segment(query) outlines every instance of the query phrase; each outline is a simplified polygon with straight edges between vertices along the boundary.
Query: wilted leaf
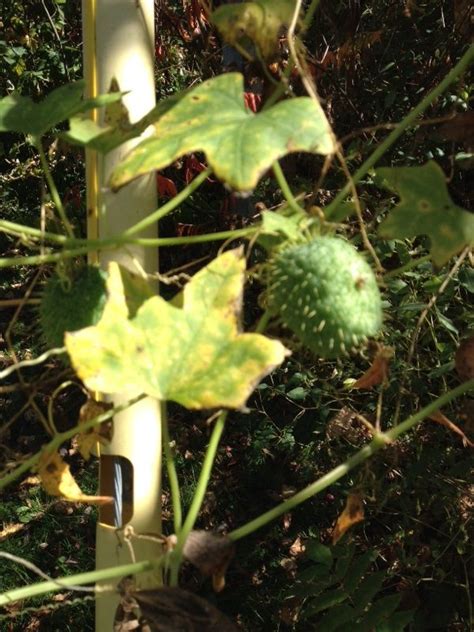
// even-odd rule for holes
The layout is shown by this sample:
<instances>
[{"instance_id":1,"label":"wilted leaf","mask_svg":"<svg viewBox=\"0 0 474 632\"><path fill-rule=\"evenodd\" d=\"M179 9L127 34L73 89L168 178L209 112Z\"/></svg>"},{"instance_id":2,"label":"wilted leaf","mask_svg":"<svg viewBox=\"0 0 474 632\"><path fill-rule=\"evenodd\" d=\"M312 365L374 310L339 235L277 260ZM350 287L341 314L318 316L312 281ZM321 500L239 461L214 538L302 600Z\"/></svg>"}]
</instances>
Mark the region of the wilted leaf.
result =
<instances>
[{"instance_id":1,"label":"wilted leaf","mask_svg":"<svg viewBox=\"0 0 474 632\"><path fill-rule=\"evenodd\" d=\"M428 418L431 420L444 426L461 437L464 447L474 447L474 445L460 428L446 417L440 410L438 410L431 414Z\"/></svg>"},{"instance_id":2,"label":"wilted leaf","mask_svg":"<svg viewBox=\"0 0 474 632\"><path fill-rule=\"evenodd\" d=\"M347 499L345 508L338 518L332 534L332 541L333 545L337 543L344 534L354 525L364 520L364 516L363 497L358 493L350 493Z\"/></svg>"},{"instance_id":3,"label":"wilted leaf","mask_svg":"<svg viewBox=\"0 0 474 632\"><path fill-rule=\"evenodd\" d=\"M434 264L439 268L449 261L451 257L461 251L466 246L474 243L474 215L454 204L447 189L444 173L434 160L421 167L382 168L377 170L377 175L382 177L387 187L396 192L400 197L400 201L380 225L379 233L383 238L392 239L412 238L421 235L429 235L431 242L430 254Z\"/></svg>"},{"instance_id":4,"label":"wilted leaf","mask_svg":"<svg viewBox=\"0 0 474 632\"><path fill-rule=\"evenodd\" d=\"M237 627L222 613L214 606L202 598L188 591L175 587L163 587L153 590L131 592L131 596L139 605L142 615L141 623L149 626L149 632L176 632L181 630L185 632L237 632Z\"/></svg>"},{"instance_id":5,"label":"wilted leaf","mask_svg":"<svg viewBox=\"0 0 474 632\"><path fill-rule=\"evenodd\" d=\"M80 81L60 87L53 91L40 102L36 103L29 98L14 93L0 100L0 131L12 131L32 135L38 137L62 121L85 111L120 100L122 93L117 92L103 95L90 99L83 99L84 81Z\"/></svg>"},{"instance_id":6,"label":"wilted leaf","mask_svg":"<svg viewBox=\"0 0 474 632\"><path fill-rule=\"evenodd\" d=\"M75 445L84 459L87 460L90 458L92 452L96 450L97 444L104 445L110 442L112 430L112 423L110 419L97 426L95 426L84 431L79 432L75 439ZM88 399L86 403L81 407L79 415L79 426L110 410L114 404Z\"/></svg>"},{"instance_id":7,"label":"wilted leaf","mask_svg":"<svg viewBox=\"0 0 474 632\"><path fill-rule=\"evenodd\" d=\"M154 132L131 151L112 173L110 185L115 190L141 175L167 166L183 155L202 150L216 175L234 189L241 191L251 191L275 160L291 152L304 151L325 154L333 153L335 146L330 126L320 105L308 96L283 101L256 115L245 108L243 92L243 76L238 73L226 73L207 81L184 95L176 105L155 119Z\"/></svg>"},{"instance_id":8,"label":"wilted leaf","mask_svg":"<svg viewBox=\"0 0 474 632\"><path fill-rule=\"evenodd\" d=\"M389 374L389 364L394 355L394 348L381 346L377 352L375 357L369 369L355 382L350 387L354 389L367 389L379 384L384 384L387 382Z\"/></svg>"},{"instance_id":9,"label":"wilted leaf","mask_svg":"<svg viewBox=\"0 0 474 632\"><path fill-rule=\"evenodd\" d=\"M103 496L91 496L83 494L71 473L69 467L62 459L58 453L44 453L40 459L38 466L38 472L43 487L46 492L53 496L58 496L72 502L84 502L90 504L106 504L114 501L111 497Z\"/></svg>"},{"instance_id":10,"label":"wilted leaf","mask_svg":"<svg viewBox=\"0 0 474 632\"><path fill-rule=\"evenodd\" d=\"M145 393L161 400L173 400L189 408L242 407L257 383L284 360L288 352L279 341L269 339L259 334L240 333L238 329L244 280L245 260L240 249L226 252L196 274L183 290L183 307L174 306L158 296L146 300L131 319L123 292L122 278L116 265L112 263L109 270L108 289L109 297L101 320L97 325L66 335L66 345L73 365L79 376L90 389L105 393L112 393L124 390L130 393Z\"/></svg>"},{"instance_id":11,"label":"wilted leaf","mask_svg":"<svg viewBox=\"0 0 474 632\"><path fill-rule=\"evenodd\" d=\"M212 13L211 20L227 43L232 45L245 44L245 37L257 45L264 58L270 58L278 49L278 41L280 33L283 27L288 27L292 20L296 5L295 0L258 0L254 1L221 6Z\"/></svg>"},{"instance_id":12,"label":"wilted leaf","mask_svg":"<svg viewBox=\"0 0 474 632\"><path fill-rule=\"evenodd\" d=\"M196 530L190 532L186 540L183 550L184 557L191 563L205 576L212 576L214 590L219 593L225 586L225 575L228 566L235 552L235 546L234 542L224 535L214 534L210 532L202 530Z\"/></svg>"}]
</instances>

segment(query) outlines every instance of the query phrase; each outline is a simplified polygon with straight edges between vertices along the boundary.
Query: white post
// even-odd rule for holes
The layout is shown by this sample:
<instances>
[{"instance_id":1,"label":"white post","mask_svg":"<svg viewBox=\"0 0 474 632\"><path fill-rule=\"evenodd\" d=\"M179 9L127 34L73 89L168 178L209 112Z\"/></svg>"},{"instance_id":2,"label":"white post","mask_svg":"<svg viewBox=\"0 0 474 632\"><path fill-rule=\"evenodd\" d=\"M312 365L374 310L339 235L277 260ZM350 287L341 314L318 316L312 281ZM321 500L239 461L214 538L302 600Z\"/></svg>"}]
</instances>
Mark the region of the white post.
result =
<instances>
[{"instance_id":1,"label":"white post","mask_svg":"<svg viewBox=\"0 0 474 632\"><path fill-rule=\"evenodd\" d=\"M117 462L121 461L130 467L121 469L126 480L131 466L132 479L123 481L122 492L123 509L116 503L116 511L107 506L102 510L97 528L96 565L98 569L131 562L128 546L120 546L115 531L115 525L131 524L137 533L150 532L159 534L161 530L161 422L159 404L153 399L147 399L113 418L113 440L101 453L100 494L110 495L121 486L117 476ZM117 80L121 91L130 91L123 100L133 123L155 105L153 62L154 58L154 0L83 0L84 63L86 80L91 95L108 92L112 78ZM120 233L156 209L156 183L154 175L146 176L125 187L117 193L112 193L106 185L112 169L130 149L134 140L103 157L90 151L87 157L87 172L89 235L104 238ZM157 249L128 248L101 254L100 263L105 268L109 260L115 260L137 273L140 266L147 272L157 271ZM112 632L114 615L118 602L118 597L111 592L97 598L96 613L96 631L101 632ZM144 540L134 540L133 545L137 561L156 557L162 552L159 544ZM138 588L153 588L161 583L159 574L148 573L137 577ZM112 397L113 404L118 404L128 399L126 392ZM156 229L145 232L142 236L151 237L156 236Z\"/></svg>"}]
</instances>

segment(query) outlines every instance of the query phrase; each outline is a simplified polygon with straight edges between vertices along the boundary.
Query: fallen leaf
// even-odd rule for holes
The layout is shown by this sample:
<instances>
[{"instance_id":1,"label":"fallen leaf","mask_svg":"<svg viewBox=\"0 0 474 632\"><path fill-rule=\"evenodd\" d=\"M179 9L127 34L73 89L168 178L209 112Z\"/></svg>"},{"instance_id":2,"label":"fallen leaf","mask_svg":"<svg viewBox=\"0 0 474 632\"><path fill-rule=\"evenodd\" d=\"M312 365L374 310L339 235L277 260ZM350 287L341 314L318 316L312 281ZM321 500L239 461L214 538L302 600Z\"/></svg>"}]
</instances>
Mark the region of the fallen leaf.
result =
<instances>
[{"instance_id":1,"label":"fallen leaf","mask_svg":"<svg viewBox=\"0 0 474 632\"><path fill-rule=\"evenodd\" d=\"M474 336L464 339L460 344L455 355L455 365L457 373L462 380L466 381L474 377Z\"/></svg>"},{"instance_id":2,"label":"fallen leaf","mask_svg":"<svg viewBox=\"0 0 474 632\"><path fill-rule=\"evenodd\" d=\"M446 417L440 410L438 410L431 414L428 418L431 420L444 426L461 437L464 447L474 447L474 443L470 440L460 428Z\"/></svg>"},{"instance_id":3,"label":"fallen leaf","mask_svg":"<svg viewBox=\"0 0 474 632\"><path fill-rule=\"evenodd\" d=\"M364 516L363 497L358 493L350 493L347 499L345 508L339 516L333 531L332 540L333 545L337 543L346 532L354 525L364 520Z\"/></svg>"},{"instance_id":4,"label":"fallen leaf","mask_svg":"<svg viewBox=\"0 0 474 632\"><path fill-rule=\"evenodd\" d=\"M45 452L40 458L38 466L38 472L43 487L46 492L53 496L59 496L71 502L83 502L91 504L104 504L113 502L113 498L104 496L91 496L83 494L71 473L69 467L62 459L58 453L51 453Z\"/></svg>"},{"instance_id":5,"label":"fallen leaf","mask_svg":"<svg viewBox=\"0 0 474 632\"><path fill-rule=\"evenodd\" d=\"M372 363L368 370L355 382L351 386L352 389L367 389L379 384L385 384L388 382L389 372L389 364L394 355L394 348L381 346L378 350Z\"/></svg>"},{"instance_id":6,"label":"fallen leaf","mask_svg":"<svg viewBox=\"0 0 474 632\"><path fill-rule=\"evenodd\" d=\"M0 542L17 533L25 528L25 523L6 523L0 531Z\"/></svg>"}]
</instances>

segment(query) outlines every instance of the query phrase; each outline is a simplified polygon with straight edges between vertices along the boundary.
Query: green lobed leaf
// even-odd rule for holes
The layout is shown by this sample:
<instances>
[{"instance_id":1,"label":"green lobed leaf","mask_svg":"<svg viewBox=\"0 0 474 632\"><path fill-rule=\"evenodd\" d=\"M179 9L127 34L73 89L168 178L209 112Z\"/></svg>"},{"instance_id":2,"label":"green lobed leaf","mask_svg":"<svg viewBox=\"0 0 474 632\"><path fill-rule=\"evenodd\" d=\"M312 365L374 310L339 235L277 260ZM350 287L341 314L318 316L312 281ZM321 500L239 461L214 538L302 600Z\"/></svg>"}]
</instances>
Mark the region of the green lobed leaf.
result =
<instances>
[{"instance_id":1,"label":"green lobed leaf","mask_svg":"<svg viewBox=\"0 0 474 632\"><path fill-rule=\"evenodd\" d=\"M270 58L278 49L278 38L283 27L288 27L292 20L296 5L295 0L258 0L254 1L221 6L212 13L211 20L227 43L234 45L245 45L247 39L251 40L259 48L261 55L265 58Z\"/></svg>"},{"instance_id":2,"label":"green lobed leaf","mask_svg":"<svg viewBox=\"0 0 474 632\"><path fill-rule=\"evenodd\" d=\"M240 333L238 329L244 280L245 260L240 249L226 252L196 274L183 290L183 307L176 307L158 296L147 299L138 308L135 316L131 318L125 297L122 279L116 263L109 266L108 297L102 318L97 325L66 335L66 346L73 366L88 388L105 393L125 391L132 394L145 393L161 400L173 400L189 408L242 407L259 380L282 362L288 353L281 343L258 334Z\"/></svg>"},{"instance_id":3,"label":"green lobed leaf","mask_svg":"<svg viewBox=\"0 0 474 632\"><path fill-rule=\"evenodd\" d=\"M387 239L400 238L412 238L419 235L428 235L431 242L430 252L433 263L439 268L448 262L450 258L462 250L465 246L474 244L474 215L453 203L447 188L444 173L437 163L431 161L420 167L382 168L377 170L377 175L382 177L386 186L400 196L400 201L378 228L380 236Z\"/></svg>"},{"instance_id":4,"label":"green lobed leaf","mask_svg":"<svg viewBox=\"0 0 474 632\"><path fill-rule=\"evenodd\" d=\"M198 151L204 152L210 165L217 176L234 189L245 192L252 190L274 161L291 152L301 151L328 154L335 150L334 141L330 126L321 107L312 98L302 97L284 101L256 115L245 108L243 94L243 76L238 73L227 73L207 81L185 94L179 102L156 120L153 134L141 142L116 168L111 177L110 184L114 191L141 175L167 166L183 155Z\"/></svg>"},{"instance_id":5,"label":"green lobed leaf","mask_svg":"<svg viewBox=\"0 0 474 632\"><path fill-rule=\"evenodd\" d=\"M103 95L90 99L83 99L84 81L78 81L60 87L54 90L38 103L33 102L30 98L14 93L0 100L0 132L11 131L39 137L59 123L79 113L120 100L123 93L117 92Z\"/></svg>"}]
</instances>

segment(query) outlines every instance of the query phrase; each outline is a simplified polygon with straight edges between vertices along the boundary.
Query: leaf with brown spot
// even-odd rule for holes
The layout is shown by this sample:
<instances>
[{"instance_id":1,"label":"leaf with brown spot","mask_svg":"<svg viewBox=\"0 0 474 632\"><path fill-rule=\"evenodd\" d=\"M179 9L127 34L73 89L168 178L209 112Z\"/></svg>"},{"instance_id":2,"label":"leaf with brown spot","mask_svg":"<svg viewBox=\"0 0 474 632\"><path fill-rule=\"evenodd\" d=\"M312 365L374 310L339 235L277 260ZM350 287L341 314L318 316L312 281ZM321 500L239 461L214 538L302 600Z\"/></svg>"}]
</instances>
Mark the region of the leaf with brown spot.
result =
<instances>
[{"instance_id":1,"label":"leaf with brown spot","mask_svg":"<svg viewBox=\"0 0 474 632\"><path fill-rule=\"evenodd\" d=\"M105 504L113 501L112 497L102 496L91 496L83 494L71 473L68 465L66 464L58 453L51 453L45 452L40 458L38 466L38 473L40 477L42 486L46 492L53 496L59 496L71 502L84 502L90 504Z\"/></svg>"},{"instance_id":2,"label":"leaf with brown spot","mask_svg":"<svg viewBox=\"0 0 474 632\"><path fill-rule=\"evenodd\" d=\"M363 497L358 492L349 494L347 499L345 508L344 509L338 518L332 534L332 541L333 545L337 543L346 532L354 525L364 520L364 516Z\"/></svg>"},{"instance_id":3,"label":"leaf with brown spot","mask_svg":"<svg viewBox=\"0 0 474 632\"><path fill-rule=\"evenodd\" d=\"M375 357L370 367L350 388L357 389L367 389L379 384L385 384L388 382L389 372L389 364L394 355L394 349L391 347L387 347L381 346L377 352Z\"/></svg>"}]
</instances>

